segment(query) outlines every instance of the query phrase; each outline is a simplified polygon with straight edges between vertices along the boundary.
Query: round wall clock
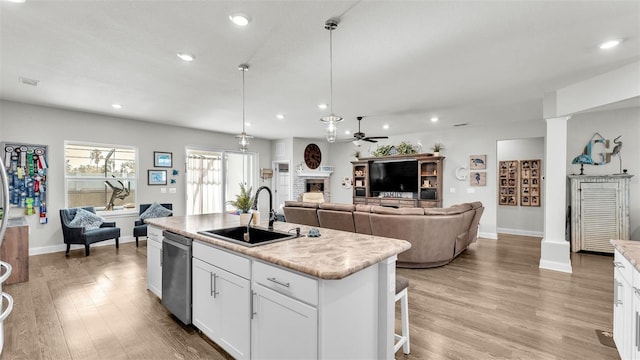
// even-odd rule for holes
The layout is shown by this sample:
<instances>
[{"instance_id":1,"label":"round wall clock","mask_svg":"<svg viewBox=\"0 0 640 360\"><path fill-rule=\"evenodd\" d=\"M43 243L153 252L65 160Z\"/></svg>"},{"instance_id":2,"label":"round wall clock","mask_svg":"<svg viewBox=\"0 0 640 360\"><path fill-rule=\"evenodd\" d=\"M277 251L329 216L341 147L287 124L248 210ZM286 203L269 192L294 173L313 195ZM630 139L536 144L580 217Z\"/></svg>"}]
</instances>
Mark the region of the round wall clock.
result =
<instances>
[{"instance_id":1,"label":"round wall clock","mask_svg":"<svg viewBox=\"0 0 640 360\"><path fill-rule=\"evenodd\" d=\"M307 145L304 151L304 159L305 163L309 169L314 169L318 168L321 162L321 151L317 144L312 143Z\"/></svg>"}]
</instances>

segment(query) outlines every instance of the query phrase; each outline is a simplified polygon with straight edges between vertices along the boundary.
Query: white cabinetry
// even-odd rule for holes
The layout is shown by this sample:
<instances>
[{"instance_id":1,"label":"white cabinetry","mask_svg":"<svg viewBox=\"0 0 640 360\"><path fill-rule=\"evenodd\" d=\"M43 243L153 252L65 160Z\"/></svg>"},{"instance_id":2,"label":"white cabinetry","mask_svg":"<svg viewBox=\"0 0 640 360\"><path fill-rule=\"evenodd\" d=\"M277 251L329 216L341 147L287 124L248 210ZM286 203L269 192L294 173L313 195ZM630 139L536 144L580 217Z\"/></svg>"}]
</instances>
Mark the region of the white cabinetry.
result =
<instances>
[{"instance_id":1,"label":"white cabinetry","mask_svg":"<svg viewBox=\"0 0 640 360\"><path fill-rule=\"evenodd\" d=\"M160 298L162 298L162 237L163 239L162 229L148 224L147 229L147 288L153 293Z\"/></svg>"},{"instance_id":2,"label":"white cabinetry","mask_svg":"<svg viewBox=\"0 0 640 360\"><path fill-rule=\"evenodd\" d=\"M258 262L254 262L252 275L253 281L252 347L252 356L257 359L318 359L318 311L316 307L311 305L317 305L318 284L317 280L309 278L272 266Z\"/></svg>"},{"instance_id":3,"label":"white cabinetry","mask_svg":"<svg viewBox=\"0 0 640 360\"><path fill-rule=\"evenodd\" d=\"M611 239L629 240L629 185L630 179L633 175L623 174L625 175L607 175L601 176L579 175L570 175L571 187L571 247L574 252L582 250L611 253L613 252L613 247L610 243Z\"/></svg>"},{"instance_id":4,"label":"white cabinetry","mask_svg":"<svg viewBox=\"0 0 640 360\"><path fill-rule=\"evenodd\" d=\"M638 296L634 294L633 277L639 277L638 272L626 258L617 250L615 252L614 264L615 268L614 275L614 313L613 324L614 340L619 353L622 359L637 359L638 349L638 327L637 300L635 305L634 298L638 300Z\"/></svg>"},{"instance_id":5,"label":"white cabinetry","mask_svg":"<svg viewBox=\"0 0 640 360\"><path fill-rule=\"evenodd\" d=\"M250 283L248 279L250 275L250 260L194 241L192 270L193 286L193 324L212 340L218 344L236 359L250 359Z\"/></svg>"},{"instance_id":6,"label":"white cabinetry","mask_svg":"<svg viewBox=\"0 0 640 360\"><path fill-rule=\"evenodd\" d=\"M633 274L633 281L632 288L633 296L632 329L632 354L631 358L635 360L640 360L640 273L636 269Z\"/></svg>"}]
</instances>

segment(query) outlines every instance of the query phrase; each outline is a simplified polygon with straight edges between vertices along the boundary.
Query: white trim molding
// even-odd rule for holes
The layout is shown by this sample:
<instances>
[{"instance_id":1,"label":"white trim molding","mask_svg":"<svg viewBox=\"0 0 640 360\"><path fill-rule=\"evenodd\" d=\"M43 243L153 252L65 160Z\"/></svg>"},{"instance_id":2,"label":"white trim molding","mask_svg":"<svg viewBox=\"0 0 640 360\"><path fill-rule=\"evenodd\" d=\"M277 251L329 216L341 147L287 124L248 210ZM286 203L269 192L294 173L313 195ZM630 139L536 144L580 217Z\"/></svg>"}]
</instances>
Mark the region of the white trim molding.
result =
<instances>
[{"instance_id":1,"label":"white trim molding","mask_svg":"<svg viewBox=\"0 0 640 360\"><path fill-rule=\"evenodd\" d=\"M29 256L60 252L66 251L66 243L50 246L37 247L33 247L29 249ZM115 239L112 239L91 244L91 247L95 247L108 246L110 245L115 246ZM131 236L121 236L119 239L119 243L122 244L122 243L135 242L135 237ZM80 248L84 249L84 245L78 244L72 244L71 250L80 249Z\"/></svg>"}]
</instances>

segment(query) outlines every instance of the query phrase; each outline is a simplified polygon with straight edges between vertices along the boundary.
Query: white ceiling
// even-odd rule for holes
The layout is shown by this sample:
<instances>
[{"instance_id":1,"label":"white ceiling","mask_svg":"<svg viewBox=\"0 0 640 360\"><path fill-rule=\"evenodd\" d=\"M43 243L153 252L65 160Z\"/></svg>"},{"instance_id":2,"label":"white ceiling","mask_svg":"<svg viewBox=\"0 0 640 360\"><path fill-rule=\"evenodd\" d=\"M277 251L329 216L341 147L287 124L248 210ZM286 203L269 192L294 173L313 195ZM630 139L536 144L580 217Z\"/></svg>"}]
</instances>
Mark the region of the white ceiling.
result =
<instances>
[{"instance_id":1,"label":"white ceiling","mask_svg":"<svg viewBox=\"0 0 640 360\"><path fill-rule=\"evenodd\" d=\"M246 120L252 124L247 133L267 139L290 137L323 137L321 117L329 113L316 108L319 103L329 103L329 34L323 23L330 17L342 18L334 34L334 112L347 119L340 125L339 138L348 138L342 131L357 128L356 116L365 115L363 131L372 136L443 130L461 122L476 126L500 122L541 120L543 94L640 59L640 1L630 1L206 1L34 1L18 4L0 0L1 54L0 98L4 99L235 134L241 132L241 73L236 66L247 62L251 69L246 75ZM241 29L227 19L234 11L250 14L251 24ZM611 38L624 38L622 45L610 51L599 50L598 43ZM189 64L177 59L176 52L194 53L197 60ZM40 80L38 88L19 83L17 77ZM434 124L428 119L435 114L442 120ZM277 112L286 114L284 121L275 118ZM111 103L122 103L120 111L112 108ZM390 124L390 130L382 130L382 124Z\"/></svg>"}]
</instances>

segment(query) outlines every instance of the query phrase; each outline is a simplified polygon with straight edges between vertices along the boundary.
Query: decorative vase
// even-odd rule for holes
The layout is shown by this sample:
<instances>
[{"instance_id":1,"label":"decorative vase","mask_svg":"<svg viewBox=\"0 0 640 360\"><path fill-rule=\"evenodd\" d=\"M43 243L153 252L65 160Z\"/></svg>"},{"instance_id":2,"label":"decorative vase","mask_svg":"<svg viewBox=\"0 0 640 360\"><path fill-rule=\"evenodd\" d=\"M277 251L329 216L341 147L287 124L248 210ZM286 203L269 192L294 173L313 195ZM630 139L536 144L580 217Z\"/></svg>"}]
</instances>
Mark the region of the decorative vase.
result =
<instances>
[{"instance_id":1,"label":"decorative vase","mask_svg":"<svg viewBox=\"0 0 640 360\"><path fill-rule=\"evenodd\" d=\"M251 216L251 214L247 213L241 213L240 216L240 225L242 226L246 226L249 222L249 220Z\"/></svg>"}]
</instances>

